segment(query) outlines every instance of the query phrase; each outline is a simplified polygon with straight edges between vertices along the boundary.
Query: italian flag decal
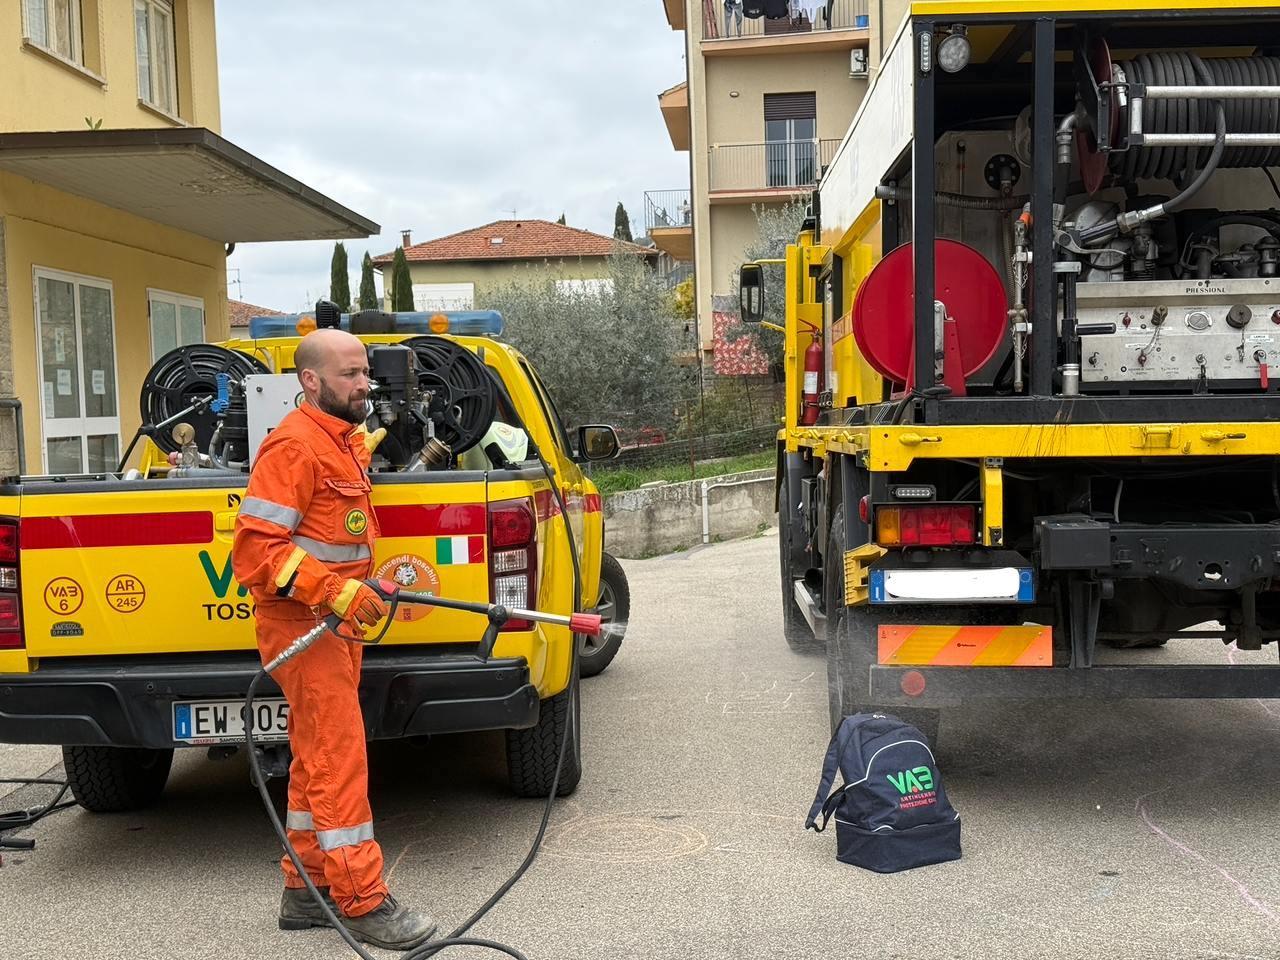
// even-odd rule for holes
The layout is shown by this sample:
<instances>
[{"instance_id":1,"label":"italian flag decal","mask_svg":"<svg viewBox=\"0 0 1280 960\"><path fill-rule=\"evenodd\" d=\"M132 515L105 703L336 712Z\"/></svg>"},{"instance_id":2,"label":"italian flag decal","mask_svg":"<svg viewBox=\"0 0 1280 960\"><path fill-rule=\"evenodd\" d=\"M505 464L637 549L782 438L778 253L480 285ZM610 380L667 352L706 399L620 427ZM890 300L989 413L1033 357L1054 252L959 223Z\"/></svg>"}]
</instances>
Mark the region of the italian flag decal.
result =
<instances>
[{"instance_id":1,"label":"italian flag decal","mask_svg":"<svg viewBox=\"0 0 1280 960\"><path fill-rule=\"evenodd\" d=\"M480 564L484 562L484 535L479 535L466 536L442 537L436 539L436 549L435 558L437 565L455 565Z\"/></svg>"}]
</instances>

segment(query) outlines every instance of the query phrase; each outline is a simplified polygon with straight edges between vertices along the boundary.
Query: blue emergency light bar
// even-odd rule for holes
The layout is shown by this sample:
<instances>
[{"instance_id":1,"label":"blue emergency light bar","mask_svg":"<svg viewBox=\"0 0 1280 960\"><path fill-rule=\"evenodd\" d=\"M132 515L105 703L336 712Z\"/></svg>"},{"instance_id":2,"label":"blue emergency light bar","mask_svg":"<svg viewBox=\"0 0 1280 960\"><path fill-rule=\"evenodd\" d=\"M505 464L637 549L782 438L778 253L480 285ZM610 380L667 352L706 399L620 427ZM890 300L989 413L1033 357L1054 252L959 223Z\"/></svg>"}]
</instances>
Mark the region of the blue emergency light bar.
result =
<instances>
[{"instance_id":1,"label":"blue emergency light bar","mask_svg":"<svg viewBox=\"0 0 1280 960\"><path fill-rule=\"evenodd\" d=\"M399 334L447 334L463 336L500 336L505 328L501 313L493 310L473 310L469 311L398 312L367 311L357 315L364 319L367 314L372 322L388 317L393 323L394 329L388 332ZM290 314L277 316L258 316L250 319L250 338L255 339L293 337L301 335L299 324L305 332L315 328L314 314ZM351 314L341 314L339 328L349 332L351 328ZM380 327L372 326L364 332L372 333Z\"/></svg>"}]
</instances>

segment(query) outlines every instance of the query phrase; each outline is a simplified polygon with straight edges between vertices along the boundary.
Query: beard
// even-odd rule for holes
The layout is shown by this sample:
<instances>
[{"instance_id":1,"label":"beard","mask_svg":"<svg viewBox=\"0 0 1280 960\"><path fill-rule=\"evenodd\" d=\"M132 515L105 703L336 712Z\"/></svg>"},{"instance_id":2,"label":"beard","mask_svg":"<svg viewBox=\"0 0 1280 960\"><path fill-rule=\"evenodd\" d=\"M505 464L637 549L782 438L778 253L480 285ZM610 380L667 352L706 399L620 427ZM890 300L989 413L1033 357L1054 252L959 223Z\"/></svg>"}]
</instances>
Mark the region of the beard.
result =
<instances>
[{"instance_id":1,"label":"beard","mask_svg":"<svg viewBox=\"0 0 1280 960\"><path fill-rule=\"evenodd\" d=\"M344 399L331 389L325 380L321 379L320 389L317 399L317 404L325 413L353 424L359 424L365 420L366 412L366 397L361 395L357 398L353 395Z\"/></svg>"}]
</instances>

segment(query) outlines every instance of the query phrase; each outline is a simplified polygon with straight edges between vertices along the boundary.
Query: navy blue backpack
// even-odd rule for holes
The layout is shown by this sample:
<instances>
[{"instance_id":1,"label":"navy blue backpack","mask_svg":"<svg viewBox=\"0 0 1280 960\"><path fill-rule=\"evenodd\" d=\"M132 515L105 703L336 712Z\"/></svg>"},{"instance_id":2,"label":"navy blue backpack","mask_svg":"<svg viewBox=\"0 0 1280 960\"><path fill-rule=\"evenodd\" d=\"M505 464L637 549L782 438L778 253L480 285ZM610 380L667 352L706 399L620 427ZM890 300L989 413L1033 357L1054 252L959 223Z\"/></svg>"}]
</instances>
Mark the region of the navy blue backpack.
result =
<instances>
[{"instance_id":1,"label":"navy blue backpack","mask_svg":"<svg viewBox=\"0 0 1280 960\"><path fill-rule=\"evenodd\" d=\"M838 860L885 874L961 858L960 818L947 799L934 758L923 735L916 728L890 715L862 713L845 717L829 744L817 795L804 825L820 833L835 817ZM842 786L831 792L837 768L842 778Z\"/></svg>"}]
</instances>

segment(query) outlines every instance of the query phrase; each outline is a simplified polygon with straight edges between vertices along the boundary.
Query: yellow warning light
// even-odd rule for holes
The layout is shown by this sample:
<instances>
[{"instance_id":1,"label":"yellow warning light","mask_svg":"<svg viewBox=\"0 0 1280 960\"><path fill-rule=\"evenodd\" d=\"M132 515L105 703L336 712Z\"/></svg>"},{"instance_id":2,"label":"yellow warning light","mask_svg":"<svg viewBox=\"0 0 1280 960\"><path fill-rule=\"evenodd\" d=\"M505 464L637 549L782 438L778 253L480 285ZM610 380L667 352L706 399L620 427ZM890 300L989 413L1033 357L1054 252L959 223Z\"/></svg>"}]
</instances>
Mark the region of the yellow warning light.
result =
<instances>
[{"instance_id":1,"label":"yellow warning light","mask_svg":"<svg viewBox=\"0 0 1280 960\"><path fill-rule=\"evenodd\" d=\"M305 314L301 316L296 325L296 329L299 335L303 336L317 329L316 321L314 316Z\"/></svg>"},{"instance_id":2,"label":"yellow warning light","mask_svg":"<svg viewBox=\"0 0 1280 960\"><path fill-rule=\"evenodd\" d=\"M440 312L430 317L428 325L430 332L437 334L443 334L449 332L450 323L449 318Z\"/></svg>"}]
</instances>

